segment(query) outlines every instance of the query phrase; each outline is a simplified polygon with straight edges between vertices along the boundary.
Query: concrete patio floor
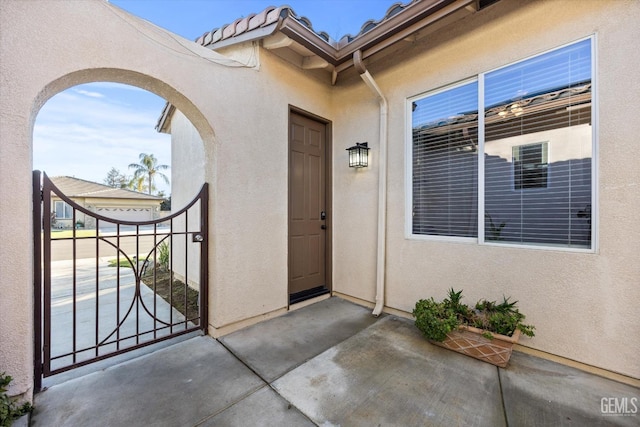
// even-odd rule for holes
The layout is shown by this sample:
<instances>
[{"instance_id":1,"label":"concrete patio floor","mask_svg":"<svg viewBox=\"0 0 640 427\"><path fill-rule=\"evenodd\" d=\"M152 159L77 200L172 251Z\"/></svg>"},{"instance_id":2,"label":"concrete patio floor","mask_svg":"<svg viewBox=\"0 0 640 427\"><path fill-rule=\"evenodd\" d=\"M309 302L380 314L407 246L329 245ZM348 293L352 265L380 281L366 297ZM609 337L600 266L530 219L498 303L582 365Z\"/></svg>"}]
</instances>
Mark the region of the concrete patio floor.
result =
<instances>
[{"instance_id":1,"label":"concrete patio floor","mask_svg":"<svg viewBox=\"0 0 640 427\"><path fill-rule=\"evenodd\" d=\"M640 389L515 351L508 367L503 369L433 346L424 340L411 321L390 315L375 320L368 309L337 298L331 298L241 330L216 340L206 336L197 336L128 361L51 386L37 395L30 425L36 427L73 426L439 426L507 426L606 425L639 426L640 414L603 413L602 398L640 399Z\"/></svg>"}]
</instances>

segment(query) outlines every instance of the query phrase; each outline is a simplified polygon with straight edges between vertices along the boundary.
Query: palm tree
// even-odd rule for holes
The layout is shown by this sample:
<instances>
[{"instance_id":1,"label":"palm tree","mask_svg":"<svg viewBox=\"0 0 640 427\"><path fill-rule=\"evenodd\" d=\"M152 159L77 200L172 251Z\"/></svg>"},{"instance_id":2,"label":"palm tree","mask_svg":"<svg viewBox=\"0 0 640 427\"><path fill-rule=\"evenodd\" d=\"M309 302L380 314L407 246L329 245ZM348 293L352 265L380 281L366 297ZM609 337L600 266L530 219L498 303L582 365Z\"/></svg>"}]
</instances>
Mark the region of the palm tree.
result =
<instances>
[{"instance_id":1,"label":"palm tree","mask_svg":"<svg viewBox=\"0 0 640 427\"><path fill-rule=\"evenodd\" d=\"M147 181L147 186L148 194L152 194L152 191L155 190L154 181L156 175L160 177L169 185L169 179L160 171L169 169L169 165L158 165L158 161L153 154L140 153L139 157L140 163L133 163L129 165L129 169L134 169L134 174L133 176L134 180L142 178Z\"/></svg>"},{"instance_id":2,"label":"palm tree","mask_svg":"<svg viewBox=\"0 0 640 427\"><path fill-rule=\"evenodd\" d=\"M142 192L146 192L148 187L145 183L146 178L143 176L139 176L141 177L132 177L130 181L128 182L127 187L129 189L142 193Z\"/></svg>"}]
</instances>

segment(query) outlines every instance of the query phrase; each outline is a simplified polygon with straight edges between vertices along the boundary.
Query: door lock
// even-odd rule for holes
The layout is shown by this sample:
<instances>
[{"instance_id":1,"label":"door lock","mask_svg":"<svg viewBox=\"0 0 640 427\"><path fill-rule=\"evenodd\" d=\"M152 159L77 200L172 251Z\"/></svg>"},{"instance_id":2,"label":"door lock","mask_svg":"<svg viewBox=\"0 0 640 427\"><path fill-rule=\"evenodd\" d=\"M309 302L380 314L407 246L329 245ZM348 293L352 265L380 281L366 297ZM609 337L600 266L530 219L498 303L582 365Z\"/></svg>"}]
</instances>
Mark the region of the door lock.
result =
<instances>
[{"instance_id":1,"label":"door lock","mask_svg":"<svg viewBox=\"0 0 640 427\"><path fill-rule=\"evenodd\" d=\"M320 215L320 219L323 220L327 219L326 218L326 213L325 211L321 211Z\"/></svg>"}]
</instances>

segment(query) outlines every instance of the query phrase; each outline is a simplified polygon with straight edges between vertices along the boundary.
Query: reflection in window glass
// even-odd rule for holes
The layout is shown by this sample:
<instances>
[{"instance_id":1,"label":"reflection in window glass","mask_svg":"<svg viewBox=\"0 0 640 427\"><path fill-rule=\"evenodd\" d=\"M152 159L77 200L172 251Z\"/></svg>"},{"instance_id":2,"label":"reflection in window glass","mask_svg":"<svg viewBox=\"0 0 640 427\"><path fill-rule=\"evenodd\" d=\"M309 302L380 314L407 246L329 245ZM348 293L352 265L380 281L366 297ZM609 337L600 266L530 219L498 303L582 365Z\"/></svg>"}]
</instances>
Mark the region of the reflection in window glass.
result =
<instances>
[{"instance_id":1,"label":"reflection in window glass","mask_svg":"<svg viewBox=\"0 0 640 427\"><path fill-rule=\"evenodd\" d=\"M586 40L487 74L485 78L485 185L484 189L485 211L485 235L487 240L499 240L504 242L584 247L591 247L591 176L592 172L591 85L591 40ZM504 224L498 231L495 224Z\"/></svg>"},{"instance_id":2,"label":"reflection in window glass","mask_svg":"<svg viewBox=\"0 0 640 427\"><path fill-rule=\"evenodd\" d=\"M592 69L591 38L479 76L482 86L475 81L437 91L411 101L412 159L412 234L475 238L481 235L478 228L484 221L484 241L553 247L591 248L591 225L593 145L592 134ZM484 122L478 121L478 98L484 102ZM478 159L484 167L484 176L478 176ZM484 210L479 212L479 199L484 205Z\"/></svg>"},{"instance_id":3,"label":"reflection in window glass","mask_svg":"<svg viewBox=\"0 0 640 427\"><path fill-rule=\"evenodd\" d=\"M466 237L477 237L477 158L478 129L477 82L470 83L442 91L413 102L412 108L413 158L413 234L421 234Z\"/></svg>"}]
</instances>

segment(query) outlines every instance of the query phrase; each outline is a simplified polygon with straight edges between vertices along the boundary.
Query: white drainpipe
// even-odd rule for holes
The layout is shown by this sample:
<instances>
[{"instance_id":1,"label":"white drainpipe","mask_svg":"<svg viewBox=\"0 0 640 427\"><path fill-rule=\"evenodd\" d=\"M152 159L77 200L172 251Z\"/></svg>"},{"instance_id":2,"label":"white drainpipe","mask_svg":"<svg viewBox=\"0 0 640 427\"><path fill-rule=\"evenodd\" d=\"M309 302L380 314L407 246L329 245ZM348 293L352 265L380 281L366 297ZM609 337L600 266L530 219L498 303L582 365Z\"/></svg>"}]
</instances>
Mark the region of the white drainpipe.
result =
<instances>
[{"instance_id":1,"label":"white drainpipe","mask_svg":"<svg viewBox=\"0 0 640 427\"><path fill-rule=\"evenodd\" d=\"M387 163L388 117L388 104L386 99L378 86L362 62L362 52L359 50L354 53L353 57L355 69L359 72L361 77L365 83L377 97L380 105L379 130L379 176L377 248L376 291L376 304L372 314L377 317L381 314L384 306L385 282L386 246L386 229Z\"/></svg>"}]
</instances>

